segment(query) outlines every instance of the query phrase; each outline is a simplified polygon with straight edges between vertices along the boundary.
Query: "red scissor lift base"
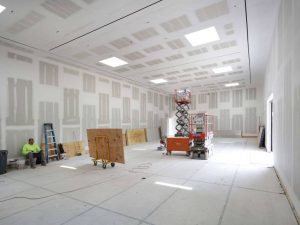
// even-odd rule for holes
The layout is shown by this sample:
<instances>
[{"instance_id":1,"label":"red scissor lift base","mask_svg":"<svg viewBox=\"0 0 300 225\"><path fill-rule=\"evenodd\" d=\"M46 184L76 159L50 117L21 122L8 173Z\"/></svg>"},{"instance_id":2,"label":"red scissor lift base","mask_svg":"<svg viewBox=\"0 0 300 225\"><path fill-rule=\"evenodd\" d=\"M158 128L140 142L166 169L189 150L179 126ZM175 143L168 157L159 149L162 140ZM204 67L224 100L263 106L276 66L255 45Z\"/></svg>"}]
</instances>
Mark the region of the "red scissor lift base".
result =
<instances>
[{"instance_id":1,"label":"red scissor lift base","mask_svg":"<svg viewBox=\"0 0 300 225\"><path fill-rule=\"evenodd\" d=\"M189 139L193 142L193 146L190 147L190 151L189 153L191 158L195 158L195 155L202 159L208 159L210 152L211 154L213 149L213 145L211 142L212 137L213 139L213 134L212 130L213 126L213 121L212 123L213 118L212 116L205 113L199 113L197 114L190 114L189 117Z\"/></svg>"}]
</instances>

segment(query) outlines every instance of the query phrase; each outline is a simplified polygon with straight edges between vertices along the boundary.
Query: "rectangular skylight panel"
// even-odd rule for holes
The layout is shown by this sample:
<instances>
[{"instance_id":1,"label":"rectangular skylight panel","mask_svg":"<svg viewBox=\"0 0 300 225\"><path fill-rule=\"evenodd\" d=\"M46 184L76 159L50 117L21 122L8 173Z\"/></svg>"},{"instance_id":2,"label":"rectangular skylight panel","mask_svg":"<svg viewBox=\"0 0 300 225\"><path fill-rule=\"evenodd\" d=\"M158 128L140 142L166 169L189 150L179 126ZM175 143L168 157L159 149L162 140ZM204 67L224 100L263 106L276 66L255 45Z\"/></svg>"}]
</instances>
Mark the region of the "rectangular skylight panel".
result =
<instances>
[{"instance_id":1,"label":"rectangular skylight panel","mask_svg":"<svg viewBox=\"0 0 300 225\"><path fill-rule=\"evenodd\" d=\"M239 86L239 83L229 83L224 85L226 86L224 87L230 87Z\"/></svg>"},{"instance_id":2,"label":"rectangular skylight panel","mask_svg":"<svg viewBox=\"0 0 300 225\"><path fill-rule=\"evenodd\" d=\"M1 5L0 6L0 13L1 13L7 8Z\"/></svg>"},{"instance_id":3,"label":"rectangular skylight panel","mask_svg":"<svg viewBox=\"0 0 300 225\"><path fill-rule=\"evenodd\" d=\"M223 73L227 72L231 72L233 70L231 66L224 66L226 67L221 67L212 69L215 74Z\"/></svg>"},{"instance_id":4,"label":"rectangular skylight panel","mask_svg":"<svg viewBox=\"0 0 300 225\"><path fill-rule=\"evenodd\" d=\"M151 80L149 81L155 84L159 84L169 82L167 80L163 79L154 79L156 80Z\"/></svg>"},{"instance_id":5,"label":"rectangular skylight panel","mask_svg":"<svg viewBox=\"0 0 300 225\"><path fill-rule=\"evenodd\" d=\"M116 57L113 57L109 58L99 61L101 63L112 67L116 67L128 64L127 62L123 60Z\"/></svg>"},{"instance_id":6,"label":"rectangular skylight panel","mask_svg":"<svg viewBox=\"0 0 300 225\"><path fill-rule=\"evenodd\" d=\"M191 33L185 35L185 38L189 41L192 46L195 46L202 45L220 40L219 36L214 26L212 27L211 27L204 29Z\"/></svg>"}]
</instances>

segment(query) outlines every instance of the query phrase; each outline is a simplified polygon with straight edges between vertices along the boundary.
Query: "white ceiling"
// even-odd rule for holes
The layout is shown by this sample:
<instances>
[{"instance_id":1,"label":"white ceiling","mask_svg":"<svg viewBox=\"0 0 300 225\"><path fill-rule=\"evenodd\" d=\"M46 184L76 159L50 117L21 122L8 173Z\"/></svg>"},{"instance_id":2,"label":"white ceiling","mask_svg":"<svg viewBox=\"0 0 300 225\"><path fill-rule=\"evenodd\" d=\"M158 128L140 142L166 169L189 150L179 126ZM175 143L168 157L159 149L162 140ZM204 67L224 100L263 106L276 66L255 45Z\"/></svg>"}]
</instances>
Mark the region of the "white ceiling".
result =
<instances>
[{"instance_id":1,"label":"white ceiling","mask_svg":"<svg viewBox=\"0 0 300 225\"><path fill-rule=\"evenodd\" d=\"M242 86L257 85L262 81L280 0L248 0L247 5L249 32L250 62L251 74L250 77L247 37L247 31L244 0L121 0L33 0L0 0L0 4L8 8L0 16L0 37L32 47L38 52L47 52L63 58L97 70L100 75L118 77L172 93L174 89L187 87L197 91L214 91L224 89L224 83L238 81ZM196 47L192 47L185 38L185 34L200 30L214 25L220 37L219 41ZM130 64L114 68L100 64L98 61L113 56L121 58ZM231 65L233 72L216 75L212 72L212 68ZM169 83L158 85L150 84L149 79L165 78Z\"/></svg>"}]
</instances>

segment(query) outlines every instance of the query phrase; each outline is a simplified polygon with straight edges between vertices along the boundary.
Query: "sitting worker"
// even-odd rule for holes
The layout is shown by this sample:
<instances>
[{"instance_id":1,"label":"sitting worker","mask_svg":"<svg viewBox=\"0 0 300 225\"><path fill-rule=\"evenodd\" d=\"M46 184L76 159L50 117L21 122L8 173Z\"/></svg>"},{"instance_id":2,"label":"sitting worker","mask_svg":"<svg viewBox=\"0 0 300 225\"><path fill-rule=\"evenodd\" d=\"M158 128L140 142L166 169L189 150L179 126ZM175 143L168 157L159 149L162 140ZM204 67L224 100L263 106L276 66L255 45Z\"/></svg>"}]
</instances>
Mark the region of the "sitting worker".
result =
<instances>
[{"instance_id":1,"label":"sitting worker","mask_svg":"<svg viewBox=\"0 0 300 225\"><path fill-rule=\"evenodd\" d=\"M40 148L39 145L35 144L34 145L34 140L33 138L29 138L28 143L24 145L22 150L22 154L26 156L26 159L28 159L30 164L31 168L35 168L34 158L36 158L36 164L41 164L42 166L46 166L46 163L44 157Z\"/></svg>"}]
</instances>

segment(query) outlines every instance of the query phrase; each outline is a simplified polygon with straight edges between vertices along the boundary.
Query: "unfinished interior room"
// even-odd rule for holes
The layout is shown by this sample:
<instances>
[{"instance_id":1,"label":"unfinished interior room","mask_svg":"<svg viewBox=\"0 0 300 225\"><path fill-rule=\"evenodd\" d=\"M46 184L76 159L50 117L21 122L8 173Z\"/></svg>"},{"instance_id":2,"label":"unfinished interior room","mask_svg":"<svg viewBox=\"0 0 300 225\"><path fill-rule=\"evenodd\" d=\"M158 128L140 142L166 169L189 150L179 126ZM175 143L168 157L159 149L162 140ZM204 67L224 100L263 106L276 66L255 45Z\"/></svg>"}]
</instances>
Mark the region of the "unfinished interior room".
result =
<instances>
[{"instance_id":1,"label":"unfinished interior room","mask_svg":"<svg viewBox=\"0 0 300 225\"><path fill-rule=\"evenodd\" d=\"M25 0L0 0L0 225L257 225L299 225L300 205L300 0Z\"/></svg>"}]
</instances>

